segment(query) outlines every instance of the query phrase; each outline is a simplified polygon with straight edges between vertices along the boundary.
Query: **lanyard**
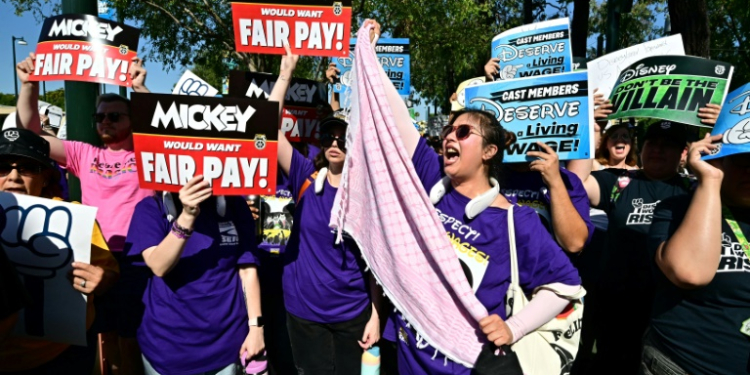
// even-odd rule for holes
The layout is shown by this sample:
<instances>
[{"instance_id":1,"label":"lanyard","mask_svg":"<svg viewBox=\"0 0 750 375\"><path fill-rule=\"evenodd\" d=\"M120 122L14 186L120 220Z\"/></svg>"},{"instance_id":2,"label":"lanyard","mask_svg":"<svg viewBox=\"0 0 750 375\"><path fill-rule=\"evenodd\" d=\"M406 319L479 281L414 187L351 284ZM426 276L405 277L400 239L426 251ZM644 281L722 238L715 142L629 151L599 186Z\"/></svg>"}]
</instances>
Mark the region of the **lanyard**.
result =
<instances>
[{"instance_id":1,"label":"lanyard","mask_svg":"<svg viewBox=\"0 0 750 375\"><path fill-rule=\"evenodd\" d=\"M739 225L733 216L730 209L725 206L722 206L722 213L726 222L729 226L742 247L749 260L750 258L750 243L745 236L742 231Z\"/></svg>"}]
</instances>

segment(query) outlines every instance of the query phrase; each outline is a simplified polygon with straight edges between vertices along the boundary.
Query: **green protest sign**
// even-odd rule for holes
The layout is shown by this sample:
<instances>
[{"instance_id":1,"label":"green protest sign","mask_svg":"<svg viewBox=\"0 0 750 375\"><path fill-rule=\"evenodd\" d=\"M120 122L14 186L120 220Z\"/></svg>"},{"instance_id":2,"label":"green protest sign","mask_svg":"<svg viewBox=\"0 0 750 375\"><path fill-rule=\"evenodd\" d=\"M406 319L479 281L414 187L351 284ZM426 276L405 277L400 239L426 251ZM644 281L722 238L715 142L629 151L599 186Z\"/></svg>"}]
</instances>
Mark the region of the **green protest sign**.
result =
<instances>
[{"instance_id":1,"label":"green protest sign","mask_svg":"<svg viewBox=\"0 0 750 375\"><path fill-rule=\"evenodd\" d=\"M613 113L607 118L611 120L632 117L658 118L698 126L704 126L697 116L699 109L709 103L721 105L726 95L733 72L733 67L729 64L691 56L655 56L642 59L629 66L620 73L610 98L613 105Z\"/></svg>"}]
</instances>

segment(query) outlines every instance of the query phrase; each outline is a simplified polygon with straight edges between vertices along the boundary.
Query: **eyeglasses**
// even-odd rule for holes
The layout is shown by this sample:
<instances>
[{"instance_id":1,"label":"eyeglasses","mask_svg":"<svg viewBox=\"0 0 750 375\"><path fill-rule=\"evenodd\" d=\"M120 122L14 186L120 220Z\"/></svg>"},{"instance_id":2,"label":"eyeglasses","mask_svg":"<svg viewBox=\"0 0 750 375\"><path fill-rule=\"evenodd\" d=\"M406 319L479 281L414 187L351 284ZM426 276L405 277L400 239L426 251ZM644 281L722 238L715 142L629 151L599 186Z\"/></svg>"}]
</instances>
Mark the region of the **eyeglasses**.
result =
<instances>
[{"instance_id":1,"label":"eyeglasses","mask_svg":"<svg viewBox=\"0 0 750 375\"><path fill-rule=\"evenodd\" d=\"M119 122L121 116L129 116L129 115L125 113L114 112L110 112L108 113L97 113L93 114L93 119L98 123L99 123L103 122L105 118L109 120L110 122L115 123Z\"/></svg>"},{"instance_id":2,"label":"eyeglasses","mask_svg":"<svg viewBox=\"0 0 750 375\"><path fill-rule=\"evenodd\" d=\"M329 133L325 133L321 135L320 141L322 146L327 148L332 146L334 140L335 140L339 149L345 150L345 137L335 136Z\"/></svg>"},{"instance_id":3,"label":"eyeglasses","mask_svg":"<svg viewBox=\"0 0 750 375\"><path fill-rule=\"evenodd\" d=\"M447 125L442 128L441 134L441 138L444 139L454 131L456 135L457 140L463 140L467 138L472 134L478 135L484 138L484 136L477 132L474 132L474 126L467 124L461 124L459 125Z\"/></svg>"},{"instance_id":4,"label":"eyeglasses","mask_svg":"<svg viewBox=\"0 0 750 375\"><path fill-rule=\"evenodd\" d=\"M621 140L625 142L629 142L631 139L630 135L627 133L616 133L618 134L613 134L608 137L614 141Z\"/></svg>"},{"instance_id":5,"label":"eyeglasses","mask_svg":"<svg viewBox=\"0 0 750 375\"><path fill-rule=\"evenodd\" d=\"M17 170L20 175L25 176L34 176L40 174L42 170L41 166L37 164L21 164L17 163L13 164L7 163L0 163L0 177L6 177L10 174L13 169Z\"/></svg>"}]
</instances>

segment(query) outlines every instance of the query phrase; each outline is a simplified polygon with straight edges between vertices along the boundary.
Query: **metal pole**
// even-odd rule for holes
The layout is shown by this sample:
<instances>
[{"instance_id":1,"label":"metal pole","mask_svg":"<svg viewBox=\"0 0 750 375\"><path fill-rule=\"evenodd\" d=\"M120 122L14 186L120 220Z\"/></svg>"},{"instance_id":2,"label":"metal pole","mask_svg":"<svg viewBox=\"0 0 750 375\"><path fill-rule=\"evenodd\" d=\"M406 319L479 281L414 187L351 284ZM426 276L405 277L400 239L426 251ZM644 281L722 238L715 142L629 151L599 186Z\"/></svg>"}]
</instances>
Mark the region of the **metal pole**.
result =
<instances>
[{"instance_id":1,"label":"metal pole","mask_svg":"<svg viewBox=\"0 0 750 375\"><path fill-rule=\"evenodd\" d=\"M81 141L97 145L101 144L100 140L94 126L91 116L96 110L95 105L99 90L98 84L81 82L65 81L65 106L67 129L67 139ZM62 0L62 14L83 14L98 15L97 0ZM80 201L81 197L80 181L71 175L69 179L69 191L70 199Z\"/></svg>"},{"instance_id":2,"label":"metal pole","mask_svg":"<svg viewBox=\"0 0 750 375\"><path fill-rule=\"evenodd\" d=\"M606 52L609 53L613 52L619 49L620 8L620 2L615 0L608 0L607 5L607 27L606 48Z\"/></svg>"},{"instance_id":3,"label":"metal pole","mask_svg":"<svg viewBox=\"0 0 750 375\"><path fill-rule=\"evenodd\" d=\"M16 67L17 62L16 60L16 56L15 43L17 38L14 36L12 36L12 51L13 61L12 59L13 66L14 80L15 96L14 105L17 105L18 95L18 81Z\"/></svg>"}]
</instances>

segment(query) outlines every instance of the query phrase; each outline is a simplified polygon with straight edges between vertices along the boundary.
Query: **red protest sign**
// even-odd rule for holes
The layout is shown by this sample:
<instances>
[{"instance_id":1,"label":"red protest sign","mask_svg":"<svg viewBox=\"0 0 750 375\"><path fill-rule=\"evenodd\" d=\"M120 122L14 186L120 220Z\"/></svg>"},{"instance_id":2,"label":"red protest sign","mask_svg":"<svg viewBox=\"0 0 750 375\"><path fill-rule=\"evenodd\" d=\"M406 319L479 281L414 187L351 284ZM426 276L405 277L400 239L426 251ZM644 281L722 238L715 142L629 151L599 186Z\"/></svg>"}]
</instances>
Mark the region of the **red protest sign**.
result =
<instances>
[{"instance_id":1,"label":"red protest sign","mask_svg":"<svg viewBox=\"0 0 750 375\"><path fill-rule=\"evenodd\" d=\"M273 195L276 189L277 165L277 141L278 103L236 98L220 98L132 93L134 146L141 188L177 192L192 177L200 174L210 181L215 195Z\"/></svg>"},{"instance_id":2,"label":"red protest sign","mask_svg":"<svg viewBox=\"0 0 750 375\"><path fill-rule=\"evenodd\" d=\"M39 39L36 52L35 69L28 79L35 81L45 81L62 80L91 82L124 86L132 86L128 71L131 60L136 56L140 30L126 25L89 15L77 14L66 14L45 19Z\"/></svg>"},{"instance_id":3,"label":"red protest sign","mask_svg":"<svg viewBox=\"0 0 750 375\"><path fill-rule=\"evenodd\" d=\"M284 42L287 42L296 54L310 56L328 56L344 57L349 55L348 41L350 37L351 21L351 0L338 1L326 0L301 0L281 1L255 0L257 1L233 1L232 10L236 51L243 52L269 54L285 54Z\"/></svg>"},{"instance_id":4,"label":"red protest sign","mask_svg":"<svg viewBox=\"0 0 750 375\"><path fill-rule=\"evenodd\" d=\"M317 108L312 108L289 106L285 105L279 129L283 132L286 138L291 142L295 142L318 143L319 139L319 128L320 117Z\"/></svg>"}]
</instances>

